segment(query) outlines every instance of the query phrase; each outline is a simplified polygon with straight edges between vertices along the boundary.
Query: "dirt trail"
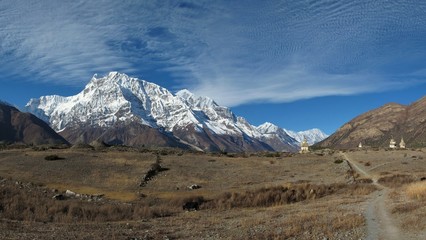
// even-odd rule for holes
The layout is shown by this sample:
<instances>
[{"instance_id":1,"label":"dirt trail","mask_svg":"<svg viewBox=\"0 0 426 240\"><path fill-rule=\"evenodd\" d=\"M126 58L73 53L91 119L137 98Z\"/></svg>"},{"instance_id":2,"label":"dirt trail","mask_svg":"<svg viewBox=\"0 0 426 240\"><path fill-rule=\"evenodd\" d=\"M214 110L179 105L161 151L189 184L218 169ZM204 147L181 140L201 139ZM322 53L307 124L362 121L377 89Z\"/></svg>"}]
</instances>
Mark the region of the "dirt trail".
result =
<instances>
[{"instance_id":1,"label":"dirt trail","mask_svg":"<svg viewBox=\"0 0 426 240\"><path fill-rule=\"evenodd\" d=\"M377 177L372 175L359 164L349 159L345 153L341 153L347 162L357 172L365 177L373 179L373 183L377 186L379 190L372 194L368 201L366 209L364 215L366 219L367 229L367 235L366 239L369 240L383 239L384 240L394 240L405 239L396 224L394 223L392 218L389 214L387 207L388 206L387 202L389 190L388 188L378 183Z\"/></svg>"}]
</instances>

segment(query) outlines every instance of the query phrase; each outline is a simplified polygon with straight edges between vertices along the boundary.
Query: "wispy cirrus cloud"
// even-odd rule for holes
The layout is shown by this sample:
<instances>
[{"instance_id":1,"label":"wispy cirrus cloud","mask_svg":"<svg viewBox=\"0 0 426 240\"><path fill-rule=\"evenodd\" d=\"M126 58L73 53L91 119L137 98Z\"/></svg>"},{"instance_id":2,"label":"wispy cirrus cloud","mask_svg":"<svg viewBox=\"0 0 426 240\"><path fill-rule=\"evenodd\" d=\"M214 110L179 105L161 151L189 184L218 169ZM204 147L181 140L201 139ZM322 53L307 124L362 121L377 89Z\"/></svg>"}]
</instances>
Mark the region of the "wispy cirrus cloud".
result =
<instances>
[{"instance_id":1,"label":"wispy cirrus cloud","mask_svg":"<svg viewBox=\"0 0 426 240\"><path fill-rule=\"evenodd\" d=\"M222 104L233 106L256 101L283 102L328 95L345 95L388 90L425 81L424 63L426 59L426 45L423 40L426 35L426 4L415 1L355 1L351 2L331 1L247 1L240 3L233 1L73 1L41 1L33 2L4 0L0 5L0 74L7 76L31 77L34 81L54 82L58 84L83 84L94 74L116 70L141 77L148 71L162 71L176 78L169 88L187 87L198 94L210 96Z\"/></svg>"},{"instance_id":2,"label":"wispy cirrus cloud","mask_svg":"<svg viewBox=\"0 0 426 240\"><path fill-rule=\"evenodd\" d=\"M6 1L1 3L0 21L4 27L0 30L2 63L1 71L11 75L30 76L43 81L57 81L61 84L71 84L75 82L83 81L95 71L101 70L114 63L113 66L124 70L131 68L131 64L125 60L124 56L118 55L103 42L103 38L106 32L84 20L84 13L80 13L78 7L84 7L78 5L72 6L68 3L59 2L55 3L49 2ZM88 21L93 21L97 18L86 17ZM112 30L107 24L106 27Z\"/></svg>"}]
</instances>

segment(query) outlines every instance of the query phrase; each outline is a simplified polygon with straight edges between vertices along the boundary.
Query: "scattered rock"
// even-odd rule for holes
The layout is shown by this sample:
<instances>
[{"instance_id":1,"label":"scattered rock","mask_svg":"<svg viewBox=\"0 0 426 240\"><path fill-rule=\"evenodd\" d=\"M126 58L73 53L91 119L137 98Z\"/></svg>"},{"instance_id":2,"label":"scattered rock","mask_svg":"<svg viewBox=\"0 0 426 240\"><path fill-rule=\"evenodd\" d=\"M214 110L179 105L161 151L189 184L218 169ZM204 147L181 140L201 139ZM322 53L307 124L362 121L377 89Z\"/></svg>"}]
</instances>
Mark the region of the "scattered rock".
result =
<instances>
[{"instance_id":1,"label":"scattered rock","mask_svg":"<svg viewBox=\"0 0 426 240\"><path fill-rule=\"evenodd\" d=\"M193 190L201 188L201 186L196 184L193 184L187 187L192 190Z\"/></svg>"},{"instance_id":2,"label":"scattered rock","mask_svg":"<svg viewBox=\"0 0 426 240\"><path fill-rule=\"evenodd\" d=\"M67 198L62 194L57 194L53 196L52 199L57 200L64 200Z\"/></svg>"},{"instance_id":3,"label":"scattered rock","mask_svg":"<svg viewBox=\"0 0 426 240\"><path fill-rule=\"evenodd\" d=\"M66 190L65 195L68 197L75 197L76 195L76 193L69 190Z\"/></svg>"}]
</instances>

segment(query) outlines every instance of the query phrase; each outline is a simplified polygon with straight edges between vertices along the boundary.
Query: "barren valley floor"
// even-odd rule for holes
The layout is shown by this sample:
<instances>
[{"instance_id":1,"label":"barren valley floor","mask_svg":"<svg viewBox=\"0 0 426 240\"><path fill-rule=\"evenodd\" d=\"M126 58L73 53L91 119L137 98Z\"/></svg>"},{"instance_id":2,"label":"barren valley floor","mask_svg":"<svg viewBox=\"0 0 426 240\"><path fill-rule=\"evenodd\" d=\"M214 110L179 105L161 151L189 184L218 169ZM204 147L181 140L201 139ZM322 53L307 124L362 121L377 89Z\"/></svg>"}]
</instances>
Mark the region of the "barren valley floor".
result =
<instances>
[{"instance_id":1,"label":"barren valley floor","mask_svg":"<svg viewBox=\"0 0 426 240\"><path fill-rule=\"evenodd\" d=\"M426 180L426 149L404 150L368 150L346 151L321 150L306 154L265 153L245 154L214 154L192 153L174 149L150 150L143 151L131 148L79 149L10 149L0 151L0 239L237 239L426 239ZM187 202L198 203L199 211L186 211L181 208ZM64 200L51 199L59 194ZM44 160L48 156L57 156L49 160ZM187 187L192 185L197 186L194 190Z\"/></svg>"}]
</instances>

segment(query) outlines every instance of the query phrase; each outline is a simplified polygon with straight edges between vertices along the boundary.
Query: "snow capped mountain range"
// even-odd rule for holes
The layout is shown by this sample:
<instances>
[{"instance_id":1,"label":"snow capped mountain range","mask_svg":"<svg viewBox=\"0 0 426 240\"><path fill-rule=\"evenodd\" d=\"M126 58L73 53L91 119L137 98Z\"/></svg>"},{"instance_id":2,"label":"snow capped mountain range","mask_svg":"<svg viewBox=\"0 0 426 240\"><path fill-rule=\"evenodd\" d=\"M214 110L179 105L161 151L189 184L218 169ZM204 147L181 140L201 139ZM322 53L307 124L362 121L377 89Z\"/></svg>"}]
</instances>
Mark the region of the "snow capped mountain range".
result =
<instances>
[{"instance_id":1,"label":"snow capped mountain range","mask_svg":"<svg viewBox=\"0 0 426 240\"><path fill-rule=\"evenodd\" d=\"M109 129L136 123L156 130L164 136L171 137L184 144L198 147L204 150L227 150L234 151L257 150L297 150L300 140L305 137L312 143L322 140L326 135L317 129L297 133L280 128L270 123L266 123L256 127L247 122L244 118L235 116L229 108L219 105L213 100L207 97L196 96L188 90L181 90L175 94L155 84L116 72L112 72L103 77L94 76L82 91L76 95L68 97L56 96L44 96L37 99L31 99L25 107L26 111L30 112L50 124L53 129L60 133L65 132L69 135L70 129L76 129L84 127L86 129L97 129L94 134L81 133L82 136L71 136L70 143L84 137L84 141L95 140L106 136L104 132ZM129 137L125 136L119 141L125 144ZM271 138L275 139L273 144L267 143Z\"/></svg>"},{"instance_id":2,"label":"snow capped mountain range","mask_svg":"<svg viewBox=\"0 0 426 240\"><path fill-rule=\"evenodd\" d=\"M301 142L306 138L308 144L311 145L315 144L315 143L319 142L328 137L328 135L323 132L319 129L318 128L314 128L309 130L296 132L289 130L283 129L287 134L299 142Z\"/></svg>"}]
</instances>

